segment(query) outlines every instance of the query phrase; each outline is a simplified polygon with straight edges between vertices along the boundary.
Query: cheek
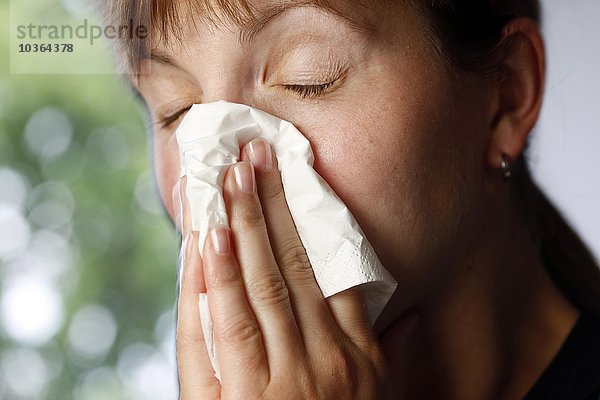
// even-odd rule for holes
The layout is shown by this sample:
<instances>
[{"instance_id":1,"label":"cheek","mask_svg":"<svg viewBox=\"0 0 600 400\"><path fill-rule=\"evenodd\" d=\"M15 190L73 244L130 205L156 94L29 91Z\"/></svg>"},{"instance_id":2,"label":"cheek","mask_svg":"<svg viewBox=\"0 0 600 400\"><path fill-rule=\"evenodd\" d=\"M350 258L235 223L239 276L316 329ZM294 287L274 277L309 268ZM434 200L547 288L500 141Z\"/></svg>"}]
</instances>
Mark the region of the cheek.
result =
<instances>
[{"instance_id":1,"label":"cheek","mask_svg":"<svg viewBox=\"0 0 600 400\"><path fill-rule=\"evenodd\" d=\"M166 136L155 135L153 146L154 171L161 199L171 219L174 220L176 212L173 203L173 189L178 180L179 174L179 157L177 144L174 134Z\"/></svg>"},{"instance_id":2,"label":"cheek","mask_svg":"<svg viewBox=\"0 0 600 400\"><path fill-rule=\"evenodd\" d=\"M432 99L427 83L436 80L426 79L418 92L401 82L385 87L373 88L379 96L369 96L370 91L338 106L320 110L318 122L299 126L311 142L315 156L315 168L348 207L367 236L381 260L392 272L402 276L406 266L426 270L442 255L460 218L459 209L464 206L465 198L454 178L460 169L457 143L462 139L451 133L449 100L440 96ZM434 93L444 93L443 83L438 80Z\"/></svg>"},{"instance_id":3,"label":"cheek","mask_svg":"<svg viewBox=\"0 0 600 400\"><path fill-rule=\"evenodd\" d=\"M423 199L417 200L422 194L419 183L415 178L416 172L424 166L418 156L424 154L417 137L407 134L407 120L399 116L380 112L376 109L369 109L362 107L360 114L350 110L340 110L338 115L343 115L344 119L331 115L328 121L335 121L326 132L313 130L309 136L315 155L315 169L332 188L350 210L373 246L384 264L396 264L399 255L391 253L401 241L405 251L409 244L398 235L391 234L400 224L416 234L418 215L421 210L415 210L415 205L419 204L424 207Z\"/></svg>"}]
</instances>

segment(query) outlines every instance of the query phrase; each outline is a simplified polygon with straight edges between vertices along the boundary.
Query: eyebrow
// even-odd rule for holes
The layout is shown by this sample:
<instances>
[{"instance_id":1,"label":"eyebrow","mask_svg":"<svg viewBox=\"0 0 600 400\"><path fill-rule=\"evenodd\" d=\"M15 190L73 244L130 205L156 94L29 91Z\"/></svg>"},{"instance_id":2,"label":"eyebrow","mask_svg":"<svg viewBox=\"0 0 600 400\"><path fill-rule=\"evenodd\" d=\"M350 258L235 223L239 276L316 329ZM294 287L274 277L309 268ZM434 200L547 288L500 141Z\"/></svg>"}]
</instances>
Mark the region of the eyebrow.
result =
<instances>
[{"instance_id":1,"label":"eyebrow","mask_svg":"<svg viewBox=\"0 0 600 400\"><path fill-rule=\"evenodd\" d=\"M238 43L243 47L252 43L257 35L272 21L287 10L298 8L307 7L317 8L335 16L339 17L347 22L352 30L359 33L375 33L375 27L364 19L359 19L325 4L321 1L317 0L294 0L265 7L256 11L250 21L244 22L235 22L239 29ZM167 53L157 49L150 52L150 59L165 64L177 66L176 61ZM367 8L361 1L360 6Z\"/></svg>"}]
</instances>

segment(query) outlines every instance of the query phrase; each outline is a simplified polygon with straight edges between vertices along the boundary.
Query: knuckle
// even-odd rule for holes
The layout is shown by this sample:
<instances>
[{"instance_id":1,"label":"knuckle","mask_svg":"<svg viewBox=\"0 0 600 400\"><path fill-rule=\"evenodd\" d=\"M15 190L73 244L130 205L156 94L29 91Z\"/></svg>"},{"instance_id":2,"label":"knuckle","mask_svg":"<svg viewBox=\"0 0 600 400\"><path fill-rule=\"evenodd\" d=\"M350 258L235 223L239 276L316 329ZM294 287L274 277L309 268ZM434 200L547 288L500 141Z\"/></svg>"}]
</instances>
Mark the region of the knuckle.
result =
<instances>
[{"instance_id":1,"label":"knuckle","mask_svg":"<svg viewBox=\"0 0 600 400\"><path fill-rule=\"evenodd\" d=\"M381 350L374 349L370 349L366 352L357 347L349 346L349 352L350 356L349 360L354 360L349 367L350 371L346 370L346 374L345 379L350 379L348 387L352 389L347 394L352 398L361 398L368 399L389 398L389 394L385 392L389 386L389 377L385 359ZM373 387L377 390L375 392L371 391Z\"/></svg>"},{"instance_id":2,"label":"knuckle","mask_svg":"<svg viewBox=\"0 0 600 400\"><path fill-rule=\"evenodd\" d=\"M253 201L235 209L233 223L238 227L242 229L247 228L263 227L266 226L264 218L260 204L255 201Z\"/></svg>"},{"instance_id":3,"label":"knuckle","mask_svg":"<svg viewBox=\"0 0 600 400\"><path fill-rule=\"evenodd\" d=\"M285 201L284 188L280 181L267 186L264 189L262 194L261 192L261 197L264 201L269 202L274 202Z\"/></svg>"},{"instance_id":4,"label":"knuckle","mask_svg":"<svg viewBox=\"0 0 600 400\"><path fill-rule=\"evenodd\" d=\"M271 305L284 305L288 302L289 296L288 288L281 277L275 276L269 276L251 283L248 286L249 294L253 302L261 303Z\"/></svg>"},{"instance_id":5,"label":"knuckle","mask_svg":"<svg viewBox=\"0 0 600 400\"><path fill-rule=\"evenodd\" d=\"M206 286L214 290L220 290L235 287L241 284L240 274L238 269L230 266L227 266L223 268L213 268L210 274L206 274Z\"/></svg>"},{"instance_id":6,"label":"knuckle","mask_svg":"<svg viewBox=\"0 0 600 400\"><path fill-rule=\"evenodd\" d=\"M215 329L214 333L217 339L223 342L236 342L240 343L247 342L252 342L260 338L260 331L255 321L251 318L242 318L230 319L224 323L220 329Z\"/></svg>"},{"instance_id":7,"label":"knuckle","mask_svg":"<svg viewBox=\"0 0 600 400\"><path fill-rule=\"evenodd\" d=\"M284 268L289 276L293 277L294 281L299 284L309 284L313 282L315 278L313 272L311 268L310 263L297 260L284 263Z\"/></svg>"},{"instance_id":8,"label":"knuckle","mask_svg":"<svg viewBox=\"0 0 600 400\"><path fill-rule=\"evenodd\" d=\"M317 375L309 362L300 359L296 360L292 380L290 380L290 371L282 368L274 370L271 376L271 385L267 395L262 398L270 400L286 399L295 400L314 399L337 398L335 397L323 397L320 392Z\"/></svg>"},{"instance_id":9,"label":"knuckle","mask_svg":"<svg viewBox=\"0 0 600 400\"><path fill-rule=\"evenodd\" d=\"M339 380L344 382L349 383L348 388L355 388L357 381L357 371L356 366L354 362L349 355L338 347L338 348L333 351L332 358L332 362ZM351 390L351 393L354 393L354 390Z\"/></svg>"},{"instance_id":10,"label":"knuckle","mask_svg":"<svg viewBox=\"0 0 600 400\"><path fill-rule=\"evenodd\" d=\"M281 268L287 271L298 275L308 277L306 278L312 277L313 272L310 263L309 259L303 246L297 238L293 238L284 241L284 244L278 258L279 258L281 264Z\"/></svg>"},{"instance_id":11,"label":"knuckle","mask_svg":"<svg viewBox=\"0 0 600 400\"><path fill-rule=\"evenodd\" d=\"M176 348L181 351L185 351L187 349L194 348L200 345L204 345L204 338L200 335L194 335L186 334L178 330L176 334Z\"/></svg>"}]
</instances>

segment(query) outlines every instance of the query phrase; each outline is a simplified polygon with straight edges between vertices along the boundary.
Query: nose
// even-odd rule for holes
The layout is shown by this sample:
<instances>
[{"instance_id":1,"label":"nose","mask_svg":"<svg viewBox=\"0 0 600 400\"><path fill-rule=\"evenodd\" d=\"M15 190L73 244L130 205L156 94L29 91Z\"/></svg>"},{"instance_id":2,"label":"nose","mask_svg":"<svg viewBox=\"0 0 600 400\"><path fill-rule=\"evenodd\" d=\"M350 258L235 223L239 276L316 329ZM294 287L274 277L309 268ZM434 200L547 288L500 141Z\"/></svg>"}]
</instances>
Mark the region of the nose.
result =
<instances>
[{"instance_id":1,"label":"nose","mask_svg":"<svg viewBox=\"0 0 600 400\"><path fill-rule=\"evenodd\" d=\"M207 73L202 75L202 96L203 102L207 103L222 100L237 103L252 105L252 95L255 91L253 87L252 70L249 65L245 65L243 61L232 63L230 58L227 62L219 62L214 64Z\"/></svg>"},{"instance_id":2,"label":"nose","mask_svg":"<svg viewBox=\"0 0 600 400\"><path fill-rule=\"evenodd\" d=\"M206 26L200 26L195 29L192 51L188 60L188 67L201 89L201 98L203 103L208 103L223 100L230 102L256 106L257 88L262 67L257 66L256 59L250 51L239 43L239 32L235 29L211 29Z\"/></svg>"},{"instance_id":3,"label":"nose","mask_svg":"<svg viewBox=\"0 0 600 400\"><path fill-rule=\"evenodd\" d=\"M290 120L284 115L278 115L285 112L279 103L273 101L273 97L269 95L263 81L266 65L256 62L256 57L238 45L238 37L232 33L218 32L220 33L203 36L203 45L190 61L189 69L200 87L202 103L210 103L222 100L234 103L242 104L262 110L283 119Z\"/></svg>"}]
</instances>

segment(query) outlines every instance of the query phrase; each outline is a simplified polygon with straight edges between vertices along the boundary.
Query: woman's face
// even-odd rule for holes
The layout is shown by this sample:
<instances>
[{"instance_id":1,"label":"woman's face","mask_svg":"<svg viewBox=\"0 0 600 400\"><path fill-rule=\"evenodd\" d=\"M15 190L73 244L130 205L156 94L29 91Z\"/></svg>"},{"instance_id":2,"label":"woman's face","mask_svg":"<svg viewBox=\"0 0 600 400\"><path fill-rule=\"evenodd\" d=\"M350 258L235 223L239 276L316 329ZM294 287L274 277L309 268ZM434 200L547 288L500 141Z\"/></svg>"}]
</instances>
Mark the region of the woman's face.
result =
<instances>
[{"instance_id":1,"label":"woman's face","mask_svg":"<svg viewBox=\"0 0 600 400\"><path fill-rule=\"evenodd\" d=\"M399 281L399 292L407 306L445 280L472 230L474 217L480 210L482 201L483 159L488 113L486 94L477 83L460 85L453 81L438 61L428 38L424 19L409 3L386 6L380 1L369 10L341 1L336 4L362 23L371 24L373 29L362 29L346 18L313 6L296 6L279 13L251 35L242 35L237 25L227 22L215 27L207 23L184 23L183 43L157 43L152 53L151 74L141 76L138 85L155 122L173 115L193 104L224 100L251 105L291 122L310 140L315 157L314 168L330 185L354 215L384 265ZM172 219L174 214L170 193L178 178L179 160L174 132L181 115L154 127L154 163L160 195ZM281 2L254 1L259 10Z\"/></svg>"}]
</instances>

